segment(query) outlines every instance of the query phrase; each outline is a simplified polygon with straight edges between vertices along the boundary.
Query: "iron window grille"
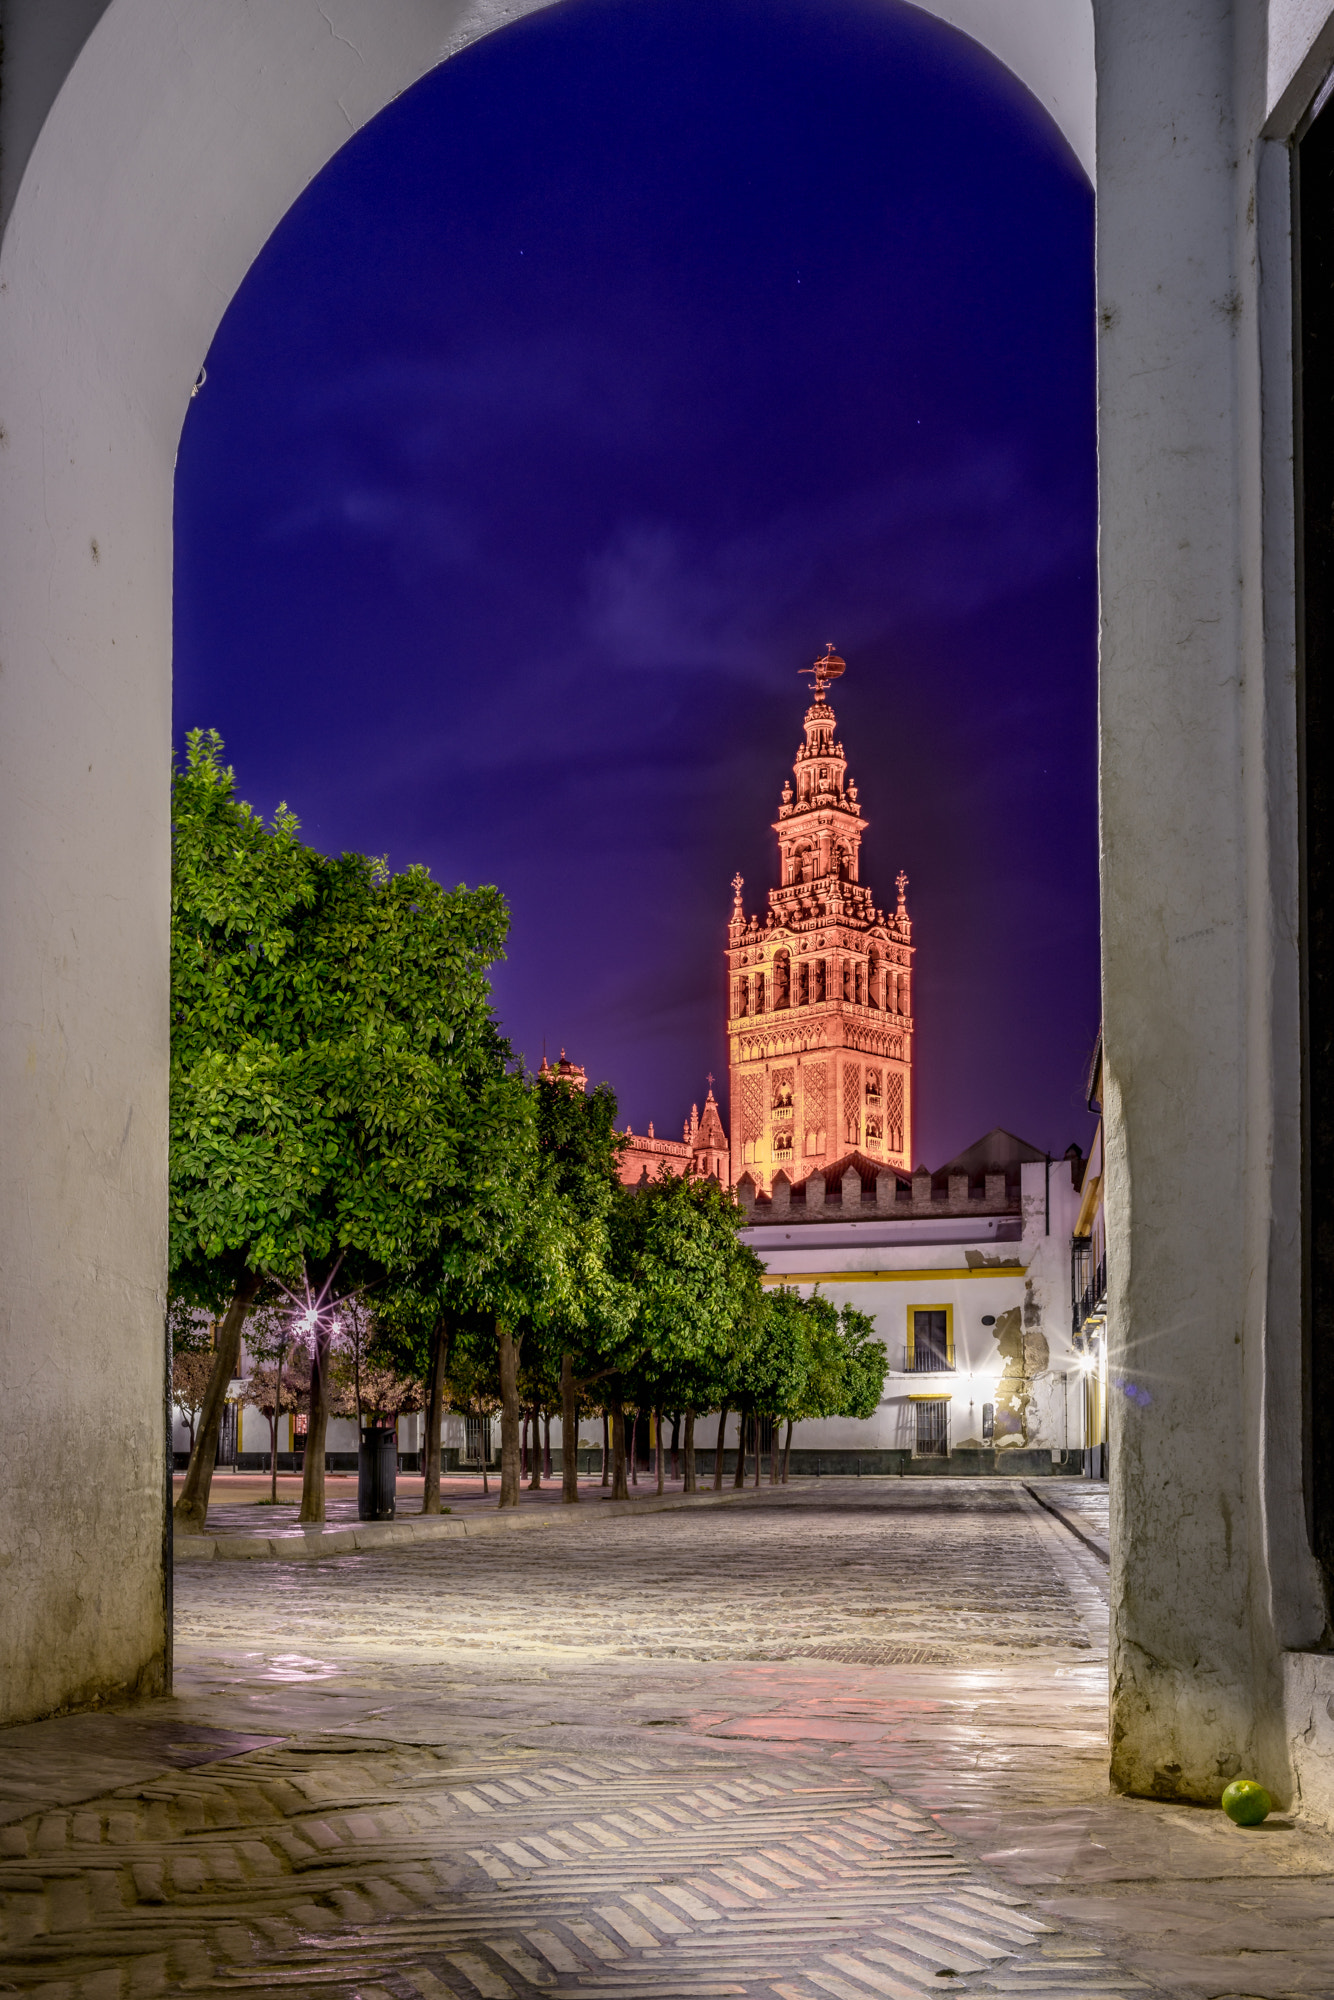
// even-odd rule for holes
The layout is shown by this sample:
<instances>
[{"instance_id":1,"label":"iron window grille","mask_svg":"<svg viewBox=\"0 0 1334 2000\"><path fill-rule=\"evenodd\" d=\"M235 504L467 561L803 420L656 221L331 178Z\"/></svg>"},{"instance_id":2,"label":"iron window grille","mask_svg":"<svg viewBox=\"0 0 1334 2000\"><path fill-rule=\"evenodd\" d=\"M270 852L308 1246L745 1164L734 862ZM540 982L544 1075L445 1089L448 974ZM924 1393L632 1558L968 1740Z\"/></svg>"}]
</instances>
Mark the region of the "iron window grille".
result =
<instances>
[{"instance_id":1,"label":"iron window grille","mask_svg":"<svg viewBox=\"0 0 1334 2000\"><path fill-rule=\"evenodd\" d=\"M916 1418L915 1456L919 1458L949 1458L949 1399L923 1398L914 1403Z\"/></svg>"}]
</instances>

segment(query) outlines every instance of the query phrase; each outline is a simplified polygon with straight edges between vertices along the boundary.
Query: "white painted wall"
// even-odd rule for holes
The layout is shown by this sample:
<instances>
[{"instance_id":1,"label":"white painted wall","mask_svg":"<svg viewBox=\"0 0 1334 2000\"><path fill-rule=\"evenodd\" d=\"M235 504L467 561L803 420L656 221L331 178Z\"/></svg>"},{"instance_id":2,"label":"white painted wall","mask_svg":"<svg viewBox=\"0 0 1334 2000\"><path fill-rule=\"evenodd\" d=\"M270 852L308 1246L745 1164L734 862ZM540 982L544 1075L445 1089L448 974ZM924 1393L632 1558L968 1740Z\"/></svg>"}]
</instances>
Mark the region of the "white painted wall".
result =
<instances>
[{"instance_id":1,"label":"white painted wall","mask_svg":"<svg viewBox=\"0 0 1334 2000\"><path fill-rule=\"evenodd\" d=\"M911 1449L915 1438L914 1394L948 1395L951 1402L951 1440L981 1439L982 1404L994 1401L1004 1365L997 1349L998 1329L982 1322L1028 1308L1027 1328L1044 1334L1050 1365L1035 1381L1034 1402L1026 1442L1031 1449L1079 1447L1078 1362L1071 1345L1070 1239L1079 1204L1067 1160L1022 1166L1022 1238L1013 1242L979 1241L977 1221L967 1225L951 1241L948 1222L881 1224L859 1221L838 1232L838 1247L802 1248L807 1225L786 1229L758 1226L744 1233L771 1275L787 1275L800 1284L802 1272L870 1272L876 1277L824 1278L819 1289L837 1308L849 1303L871 1316L890 1363L879 1410L869 1419L826 1419L794 1426L793 1449L856 1451ZM944 1306L952 1309L956 1370L938 1376L904 1372L911 1309ZM996 1263L1021 1266L1017 1276L988 1274ZM889 1243L870 1240L891 1233L899 1240Z\"/></svg>"},{"instance_id":2,"label":"white painted wall","mask_svg":"<svg viewBox=\"0 0 1334 2000\"><path fill-rule=\"evenodd\" d=\"M1286 139L1324 59L1301 41L1328 33L1328 12L1245 0L1097 0L1101 658L1100 705L1113 1605L1113 1779L1128 1790L1209 1800L1242 1768L1285 1797L1292 1775L1282 1704L1282 1648L1312 1644L1325 1616L1303 1529L1300 1439L1300 1188L1290 306ZM1114 1392L1118 1374L1148 1384L1147 1406ZM1278 119L1271 93L1287 74L1287 122Z\"/></svg>"}]
</instances>

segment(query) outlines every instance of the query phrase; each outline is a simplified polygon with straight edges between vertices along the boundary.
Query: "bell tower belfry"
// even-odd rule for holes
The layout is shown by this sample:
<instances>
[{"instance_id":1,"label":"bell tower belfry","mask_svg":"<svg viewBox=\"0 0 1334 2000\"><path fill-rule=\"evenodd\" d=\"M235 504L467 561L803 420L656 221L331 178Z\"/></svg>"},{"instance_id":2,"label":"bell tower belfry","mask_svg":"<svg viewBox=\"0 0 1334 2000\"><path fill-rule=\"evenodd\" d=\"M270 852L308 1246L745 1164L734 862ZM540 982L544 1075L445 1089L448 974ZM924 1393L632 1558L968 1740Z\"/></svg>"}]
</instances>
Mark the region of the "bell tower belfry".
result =
<instances>
[{"instance_id":1,"label":"bell tower belfry","mask_svg":"<svg viewBox=\"0 0 1334 2000\"><path fill-rule=\"evenodd\" d=\"M780 1170L793 1182L854 1152L906 1176L912 1169L912 930L906 904L907 876L899 872L895 910L877 908L860 876L860 841L866 828L828 697L829 684L846 670L831 643L812 669L813 693L791 779L785 782L774 830L778 837L780 886L770 889L764 918L744 914L742 877L736 876L727 944L732 1182L748 1171L760 1191L768 1191Z\"/></svg>"}]
</instances>

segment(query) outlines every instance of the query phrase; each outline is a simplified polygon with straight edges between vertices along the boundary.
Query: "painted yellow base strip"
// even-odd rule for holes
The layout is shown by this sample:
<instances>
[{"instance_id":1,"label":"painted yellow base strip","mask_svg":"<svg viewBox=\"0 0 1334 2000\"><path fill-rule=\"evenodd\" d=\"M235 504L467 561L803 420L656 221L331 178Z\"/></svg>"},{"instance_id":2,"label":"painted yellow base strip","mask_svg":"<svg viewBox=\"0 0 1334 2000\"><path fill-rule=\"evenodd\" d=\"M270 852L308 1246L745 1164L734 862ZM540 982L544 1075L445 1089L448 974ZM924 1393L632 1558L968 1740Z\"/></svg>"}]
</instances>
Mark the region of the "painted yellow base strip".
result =
<instances>
[{"instance_id":1,"label":"painted yellow base strip","mask_svg":"<svg viewBox=\"0 0 1334 2000\"><path fill-rule=\"evenodd\" d=\"M924 1282L1023 1277L1027 1275L1027 1266L1016 1263L956 1268L913 1268L890 1270L857 1270L777 1273L765 1272L761 1278L764 1285L884 1282Z\"/></svg>"}]
</instances>

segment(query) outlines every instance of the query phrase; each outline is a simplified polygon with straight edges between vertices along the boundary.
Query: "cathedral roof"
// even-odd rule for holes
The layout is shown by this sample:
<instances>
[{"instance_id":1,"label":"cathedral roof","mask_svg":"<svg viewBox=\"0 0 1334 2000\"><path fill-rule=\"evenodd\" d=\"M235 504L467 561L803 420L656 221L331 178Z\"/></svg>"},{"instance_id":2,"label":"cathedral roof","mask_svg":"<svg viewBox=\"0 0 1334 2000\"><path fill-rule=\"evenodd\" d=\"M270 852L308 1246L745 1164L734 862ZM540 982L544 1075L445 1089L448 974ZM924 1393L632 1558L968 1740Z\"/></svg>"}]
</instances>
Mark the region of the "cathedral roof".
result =
<instances>
[{"instance_id":1,"label":"cathedral roof","mask_svg":"<svg viewBox=\"0 0 1334 2000\"><path fill-rule=\"evenodd\" d=\"M988 1172L1010 1171L1025 1163L1043 1162L1047 1157L1046 1152L1029 1144L1004 1128L997 1127L972 1144L952 1160L934 1171L933 1178L937 1179L952 1174L966 1174L973 1178Z\"/></svg>"},{"instance_id":2,"label":"cathedral roof","mask_svg":"<svg viewBox=\"0 0 1334 2000\"><path fill-rule=\"evenodd\" d=\"M878 1173L887 1172L897 1179L906 1178L880 1159L874 1159L857 1149L850 1149L836 1159L815 1167L798 1179L791 1179L793 1191L804 1190L812 1174L817 1172L823 1175L826 1188L831 1188L840 1183L844 1174L851 1168L858 1172L865 1187L874 1189Z\"/></svg>"}]
</instances>

